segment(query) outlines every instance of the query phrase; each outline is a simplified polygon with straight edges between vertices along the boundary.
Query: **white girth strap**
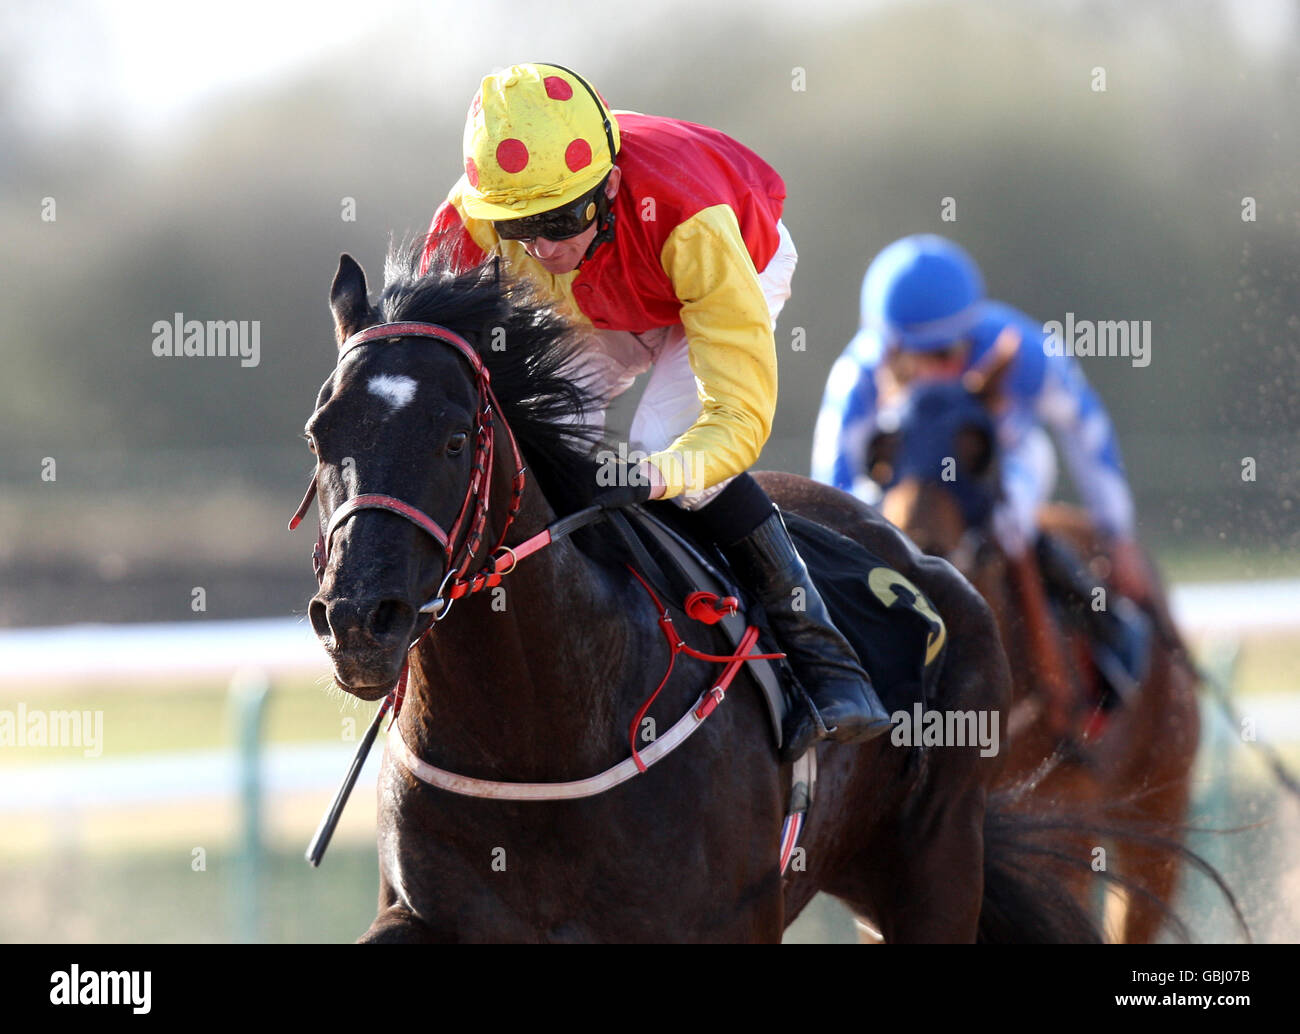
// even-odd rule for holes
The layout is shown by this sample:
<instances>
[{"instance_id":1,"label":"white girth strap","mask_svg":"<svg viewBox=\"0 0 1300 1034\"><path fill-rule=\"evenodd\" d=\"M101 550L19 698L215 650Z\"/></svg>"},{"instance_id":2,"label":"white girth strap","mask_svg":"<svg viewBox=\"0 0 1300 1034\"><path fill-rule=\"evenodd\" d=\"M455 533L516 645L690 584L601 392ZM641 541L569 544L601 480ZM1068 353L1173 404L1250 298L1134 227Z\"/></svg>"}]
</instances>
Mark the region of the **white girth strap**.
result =
<instances>
[{"instance_id":1,"label":"white girth strap","mask_svg":"<svg viewBox=\"0 0 1300 1034\"><path fill-rule=\"evenodd\" d=\"M595 776L578 781L545 783L501 782L468 777L432 766L415 755L401 735L398 723L394 719L388 733L388 750L411 774L424 783L458 794L482 798L541 801L577 799L597 795L634 777L640 770L632 756ZM816 780L816 750L810 747L792 767L790 808L783 824L778 851L780 873L785 874L795 850L813 797ZM646 769L661 760L684 742L725 698L725 693L715 687L702 694L682 718L639 755Z\"/></svg>"},{"instance_id":2,"label":"white girth strap","mask_svg":"<svg viewBox=\"0 0 1300 1034\"><path fill-rule=\"evenodd\" d=\"M546 783L501 782L471 778L432 766L415 755L402 738L398 724L395 720L388 733L388 749L415 777L425 783L451 792L474 797L508 800L568 800L597 795L634 777L639 771L635 759L631 757L597 775L577 781ZM666 756L683 743L716 708L703 707L714 697L713 689L705 692L671 728L640 753L643 764L648 768ZM704 717L696 717L703 709Z\"/></svg>"}]
</instances>

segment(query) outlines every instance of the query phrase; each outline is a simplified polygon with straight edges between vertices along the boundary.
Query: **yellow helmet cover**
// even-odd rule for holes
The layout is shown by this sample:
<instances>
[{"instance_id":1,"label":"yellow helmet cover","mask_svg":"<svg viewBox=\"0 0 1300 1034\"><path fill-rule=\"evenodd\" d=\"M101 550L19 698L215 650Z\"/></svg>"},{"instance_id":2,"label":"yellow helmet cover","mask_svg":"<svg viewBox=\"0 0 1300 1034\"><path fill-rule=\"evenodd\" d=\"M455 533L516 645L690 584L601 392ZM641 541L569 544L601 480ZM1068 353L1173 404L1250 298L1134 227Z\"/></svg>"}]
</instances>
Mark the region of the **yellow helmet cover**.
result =
<instances>
[{"instance_id":1,"label":"yellow helmet cover","mask_svg":"<svg viewBox=\"0 0 1300 1034\"><path fill-rule=\"evenodd\" d=\"M497 221L515 219L550 211L589 192L609 173L619 146L619 125L598 93L575 74L555 65L530 63L513 66L485 77L470 106L464 134L465 175L468 187L463 196L464 211L472 218Z\"/></svg>"}]
</instances>

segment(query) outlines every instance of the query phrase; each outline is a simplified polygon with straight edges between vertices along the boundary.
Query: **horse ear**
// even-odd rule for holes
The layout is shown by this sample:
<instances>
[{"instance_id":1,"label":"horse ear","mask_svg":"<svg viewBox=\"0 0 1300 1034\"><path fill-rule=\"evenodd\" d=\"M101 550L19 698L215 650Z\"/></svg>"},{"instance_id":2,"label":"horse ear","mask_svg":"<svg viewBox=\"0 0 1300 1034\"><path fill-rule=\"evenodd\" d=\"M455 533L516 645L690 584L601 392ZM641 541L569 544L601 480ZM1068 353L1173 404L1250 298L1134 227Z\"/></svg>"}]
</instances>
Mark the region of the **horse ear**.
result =
<instances>
[{"instance_id":1,"label":"horse ear","mask_svg":"<svg viewBox=\"0 0 1300 1034\"><path fill-rule=\"evenodd\" d=\"M330 295L330 304L334 319L338 344L342 345L353 333L374 321L368 299L366 276L359 264L349 254L345 253L340 256L339 267L332 284Z\"/></svg>"},{"instance_id":2,"label":"horse ear","mask_svg":"<svg viewBox=\"0 0 1300 1034\"><path fill-rule=\"evenodd\" d=\"M1021 336L1019 330L1013 326L1007 326L1001 331L992 348L979 364L964 374L962 380L963 386L988 407L992 407L1000 398L1004 383L1021 344Z\"/></svg>"}]
</instances>

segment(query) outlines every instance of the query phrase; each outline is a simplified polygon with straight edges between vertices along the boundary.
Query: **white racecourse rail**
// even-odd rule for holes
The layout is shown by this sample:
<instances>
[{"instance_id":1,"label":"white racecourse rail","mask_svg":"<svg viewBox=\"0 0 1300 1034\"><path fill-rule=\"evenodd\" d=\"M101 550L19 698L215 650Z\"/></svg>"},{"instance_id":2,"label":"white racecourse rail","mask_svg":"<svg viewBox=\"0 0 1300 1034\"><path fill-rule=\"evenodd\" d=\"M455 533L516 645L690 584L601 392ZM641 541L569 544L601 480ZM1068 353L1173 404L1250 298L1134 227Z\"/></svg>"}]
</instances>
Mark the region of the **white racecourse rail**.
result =
<instances>
[{"instance_id":1,"label":"white racecourse rail","mask_svg":"<svg viewBox=\"0 0 1300 1034\"><path fill-rule=\"evenodd\" d=\"M42 628L0 630L0 686L22 685L39 694L42 684L158 677L228 676L240 668L251 668L271 674L329 671L320 643L303 617L231 621L202 621L164 624L78 625ZM1271 633L1300 629L1300 579L1180 585L1172 589L1172 606L1181 628L1192 638L1238 637L1254 633Z\"/></svg>"},{"instance_id":2,"label":"white racecourse rail","mask_svg":"<svg viewBox=\"0 0 1300 1034\"><path fill-rule=\"evenodd\" d=\"M264 672L271 677L328 672L325 656L305 618L197 622L173 624L83 625L50 628L0 630L0 687L12 698L17 690L32 707L49 685L101 683L105 692L147 680L161 686L180 677L208 676L226 679L242 668ZM30 811L45 812L62 807L85 808L232 794L238 791L237 763L233 749L95 760L93 780L86 780L84 764L74 761L4 767L0 786L0 812ZM1228 639L1300 629L1300 579L1181 585L1172 590L1173 609L1181 628L1194 639ZM355 744L343 743L268 746L263 753L264 788L267 793L319 790L327 794L341 779ZM1284 698L1252 703L1251 713L1264 720L1261 704L1276 712L1260 723L1274 741L1300 739L1300 708ZM373 786L381 751L374 750L360 780Z\"/></svg>"}]
</instances>

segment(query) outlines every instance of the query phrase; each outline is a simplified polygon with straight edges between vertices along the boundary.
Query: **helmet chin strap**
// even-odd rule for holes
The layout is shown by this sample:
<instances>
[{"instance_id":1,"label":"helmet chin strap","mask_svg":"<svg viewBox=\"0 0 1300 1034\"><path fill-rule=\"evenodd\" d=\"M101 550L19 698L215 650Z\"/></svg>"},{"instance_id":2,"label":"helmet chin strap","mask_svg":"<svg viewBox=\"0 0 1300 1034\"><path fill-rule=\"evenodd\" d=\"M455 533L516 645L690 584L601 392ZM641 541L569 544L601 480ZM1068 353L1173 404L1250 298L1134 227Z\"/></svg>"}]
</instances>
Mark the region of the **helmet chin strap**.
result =
<instances>
[{"instance_id":1,"label":"helmet chin strap","mask_svg":"<svg viewBox=\"0 0 1300 1034\"><path fill-rule=\"evenodd\" d=\"M591 257L601 243L613 240L614 234L615 213L608 211L608 200L602 193L602 198L598 205L597 221L599 228L587 250L579 264L579 268Z\"/></svg>"},{"instance_id":2,"label":"helmet chin strap","mask_svg":"<svg viewBox=\"0 0 1300 1034\"><path fill-rule=\"evenodd\" d=\"M615 215L610 208L610 199L605 189L609 179L608 174L598 188L595 195L596 211L595 220L598 230L578 265L579 269L594 253L600 244L614 240Z\"/></svg>"}]
</instances>

